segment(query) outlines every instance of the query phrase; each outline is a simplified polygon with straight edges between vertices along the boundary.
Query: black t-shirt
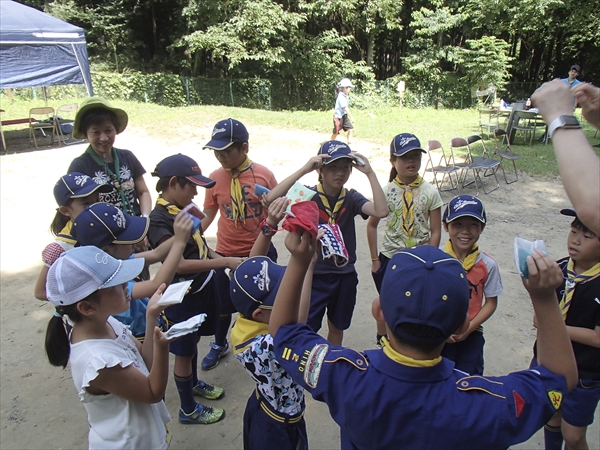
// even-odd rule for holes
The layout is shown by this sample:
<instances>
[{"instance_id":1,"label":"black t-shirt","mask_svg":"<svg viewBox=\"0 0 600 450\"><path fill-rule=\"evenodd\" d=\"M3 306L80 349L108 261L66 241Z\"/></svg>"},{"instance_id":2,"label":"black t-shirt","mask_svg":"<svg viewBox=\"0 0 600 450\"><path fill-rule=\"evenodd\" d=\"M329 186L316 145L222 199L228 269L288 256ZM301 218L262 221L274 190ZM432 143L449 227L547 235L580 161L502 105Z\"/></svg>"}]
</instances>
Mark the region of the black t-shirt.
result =
<instances>
[{"instance_id":1,"label":"black t-shirt","mask_svg":"<svg viewBox=\"0 0 600 450\"><path fill-rule=\"evenodd\" d=\"M92 177L97 184L109 184L113 186L113 190L108 193L99 193L99 201L110 203L127 213L131 213L125 209L120 194L115 185L114 181L106 171L104 164L100 165L94 160L90 154L84 153L72 161L67 172L79 172ZM123 189L126 197L133 208L134 214L140 216L140 207L139 202L135 188L135 184L134 180L147 172L132 152L128 150L115 149L120 163L119 182ZM115 174L115 163L107 163L110 170Z\"/></svg>"},{"instance_id":2,"label":"black t-shirt","mask_svg":"<svg viewBox=\"0 0 600 450\"><path fill-rule=\"evenodd\" d=\"M157 204L148 217L151 219L147 236L150 244L153 248L157 247L159 242L165 237L170 237L174 235L174 231L173 226L176 216L169 213L165 207ZM190 292L193 292L203 284L210 271L205 272L180 274L176 273L173 280L175 282L194 279ZM196 260L200 259L198 245L191 235L183 252L183 258L190 260ZM202 240L206 243L204 236L202 236Z\"/></svg>"}]
</instances>

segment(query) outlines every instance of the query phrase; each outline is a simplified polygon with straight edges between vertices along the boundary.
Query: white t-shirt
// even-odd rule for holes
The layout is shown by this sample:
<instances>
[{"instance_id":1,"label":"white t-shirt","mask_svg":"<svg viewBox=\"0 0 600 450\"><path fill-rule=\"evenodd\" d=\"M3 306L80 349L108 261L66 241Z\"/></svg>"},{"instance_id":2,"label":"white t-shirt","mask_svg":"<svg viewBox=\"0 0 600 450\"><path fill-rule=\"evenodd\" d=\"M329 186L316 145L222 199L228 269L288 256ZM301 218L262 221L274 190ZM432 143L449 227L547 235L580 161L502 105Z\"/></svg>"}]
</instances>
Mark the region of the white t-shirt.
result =
<instances>
[{"instance_id":1,"label":"white t-shirt","mask_svg":"<svg viewBox=\"0 0 600 450\"><path fill-rule=\"evenodd\" d=\"M163 401L152 404L129 401L112 394L102 395L92 395L85 389L98 375L99 370L116 366L126 367L132 365L145 375L149 374L141 355L138 351L132 335L122 324L110 316L108 322L117 335L117 339L89 339L71 345L70 363L72 376L81 401L87 410L89 426L89 449L166 449L166 425L171 418Z\"/></svg>"}]
</instances>

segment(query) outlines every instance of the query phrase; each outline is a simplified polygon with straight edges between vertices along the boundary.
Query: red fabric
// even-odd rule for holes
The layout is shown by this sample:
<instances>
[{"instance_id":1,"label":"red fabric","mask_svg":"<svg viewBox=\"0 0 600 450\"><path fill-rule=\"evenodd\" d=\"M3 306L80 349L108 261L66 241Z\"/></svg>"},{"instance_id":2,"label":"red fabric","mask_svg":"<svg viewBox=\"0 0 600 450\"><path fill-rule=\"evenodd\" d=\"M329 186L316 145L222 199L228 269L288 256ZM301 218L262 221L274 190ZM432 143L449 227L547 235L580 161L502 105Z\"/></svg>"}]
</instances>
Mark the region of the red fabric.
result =
<instances>
[{"instance_id":1,"label":"red fabric","mask_svg":"<svg viewBox=\"0 0 600 450\"><path fill-rule=\"evenodd\" d=\"M49 267L59 258L61 254L65 251L61 245L55 242L54 242L46 246L42 253L42 262Z\"/></svg>"},{"instance_id":2,"label":"red fabric","mask_svg":"<svg viewBox=\"0 0 600 450\"><path fill-rule=\"evenodd\" d=\"M515 408L516 416L518 419L525 405L525 402L523 398L515 391L513 391L513 395L515 403Z\"/></svg>"},{"instance_id":3,"label":"red fabric","mask_svg":"<svg viewBox=\"0 0 600 450\"><path fill-rule=\"evenodd\" d=\"M303 201L291 205L291 211L295 217L287 216L286 217L282 224L282 228L290 232L299 232L303 230L309 231L312 237L316 238L318 230L318 218L319 210L317 204L312 201Z\"/></svg>"}]
</instances>

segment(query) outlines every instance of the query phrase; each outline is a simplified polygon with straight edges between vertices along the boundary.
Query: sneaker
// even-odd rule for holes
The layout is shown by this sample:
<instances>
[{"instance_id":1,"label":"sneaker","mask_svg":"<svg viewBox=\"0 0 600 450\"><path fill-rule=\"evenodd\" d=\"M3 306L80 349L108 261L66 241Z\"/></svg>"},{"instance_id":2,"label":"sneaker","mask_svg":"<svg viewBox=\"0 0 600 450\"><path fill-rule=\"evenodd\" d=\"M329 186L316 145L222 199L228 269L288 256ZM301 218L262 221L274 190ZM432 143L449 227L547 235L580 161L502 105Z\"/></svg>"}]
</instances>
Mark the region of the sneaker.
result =
<instances>
[{"instance_id":1,"label":"sneaker","mask_svg":"<svg viewBox=\"0 0 600 450\"><path fill-rule=\"evenodd\" d=\"M225 409L208 407L197 402L195 410L192 413L188 414L181 409L179 411L179 422L183 424L210 424L218 422L225 417Z\"/></svg>"},{"instance_id":2,"label":"sneaker","mask_svg":"<svg viewBox=\"0 0 600 450\"><path fill-rule=\"evenodd\" d=\"M194 395L202 396L207 399L214 400L220 399L224 397L225 393L223 388L211 385L201 380L199 380L197 384L193 387L193 391Z\"/></svg>"},{"instance_id":3,"label":"sneaker","mask_svg":"<svg viewBox=\"0 0 600 450\"><path fill-rule=\"evenodd\" d=\"M217 345L214 341L209 344L211 348L208 354L202 359L201 366L202 370L210 370L217 366L219 359L225 355L229 349L229 345L227 342L222 346Z\"/></svg>"}]
</instances>

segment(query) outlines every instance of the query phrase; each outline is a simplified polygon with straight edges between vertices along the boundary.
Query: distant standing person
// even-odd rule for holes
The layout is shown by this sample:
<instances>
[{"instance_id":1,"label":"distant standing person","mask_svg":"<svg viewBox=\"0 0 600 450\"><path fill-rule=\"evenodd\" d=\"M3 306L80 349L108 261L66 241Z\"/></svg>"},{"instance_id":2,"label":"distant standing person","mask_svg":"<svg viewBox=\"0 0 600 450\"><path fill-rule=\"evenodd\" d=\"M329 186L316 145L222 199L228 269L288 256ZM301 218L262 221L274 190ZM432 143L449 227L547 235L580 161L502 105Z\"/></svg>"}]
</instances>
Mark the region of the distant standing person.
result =
<instances>
[{"instance_id":1,"label":"distant standing person","mask_svg":"<svg viewBox=\"0 0 600 450\"><path fill-rule=\"evenodd\" d=\"M349 100L348 96L351 89L355 87L348 78L343 78L338 85L338 92L334 112L334 126L333 133L330 140L336 140L341 130L346 131L347 133L347 143L351 144L352 135L354 127L353 126L354 119L349 109Z\"/></svg>"},{"instance_id":2,"label":"distant standing person","mask_svg":"<svg viewBox=\"0 0 600 450\"><path fill-rule=\"evenodd\" d=\"M571 66L568 75L568 77L560 79L560 81L568 85L571 90L576 86L582 82L577 79L580 73L580 66L576 64ZM548 131L546 127L546 130L540 138L541 143L542 142L546 141L547 137L547 133ZM573 107L575 108L577 105L577 98L573 95Z\"/></svg>"}]
</instances>

